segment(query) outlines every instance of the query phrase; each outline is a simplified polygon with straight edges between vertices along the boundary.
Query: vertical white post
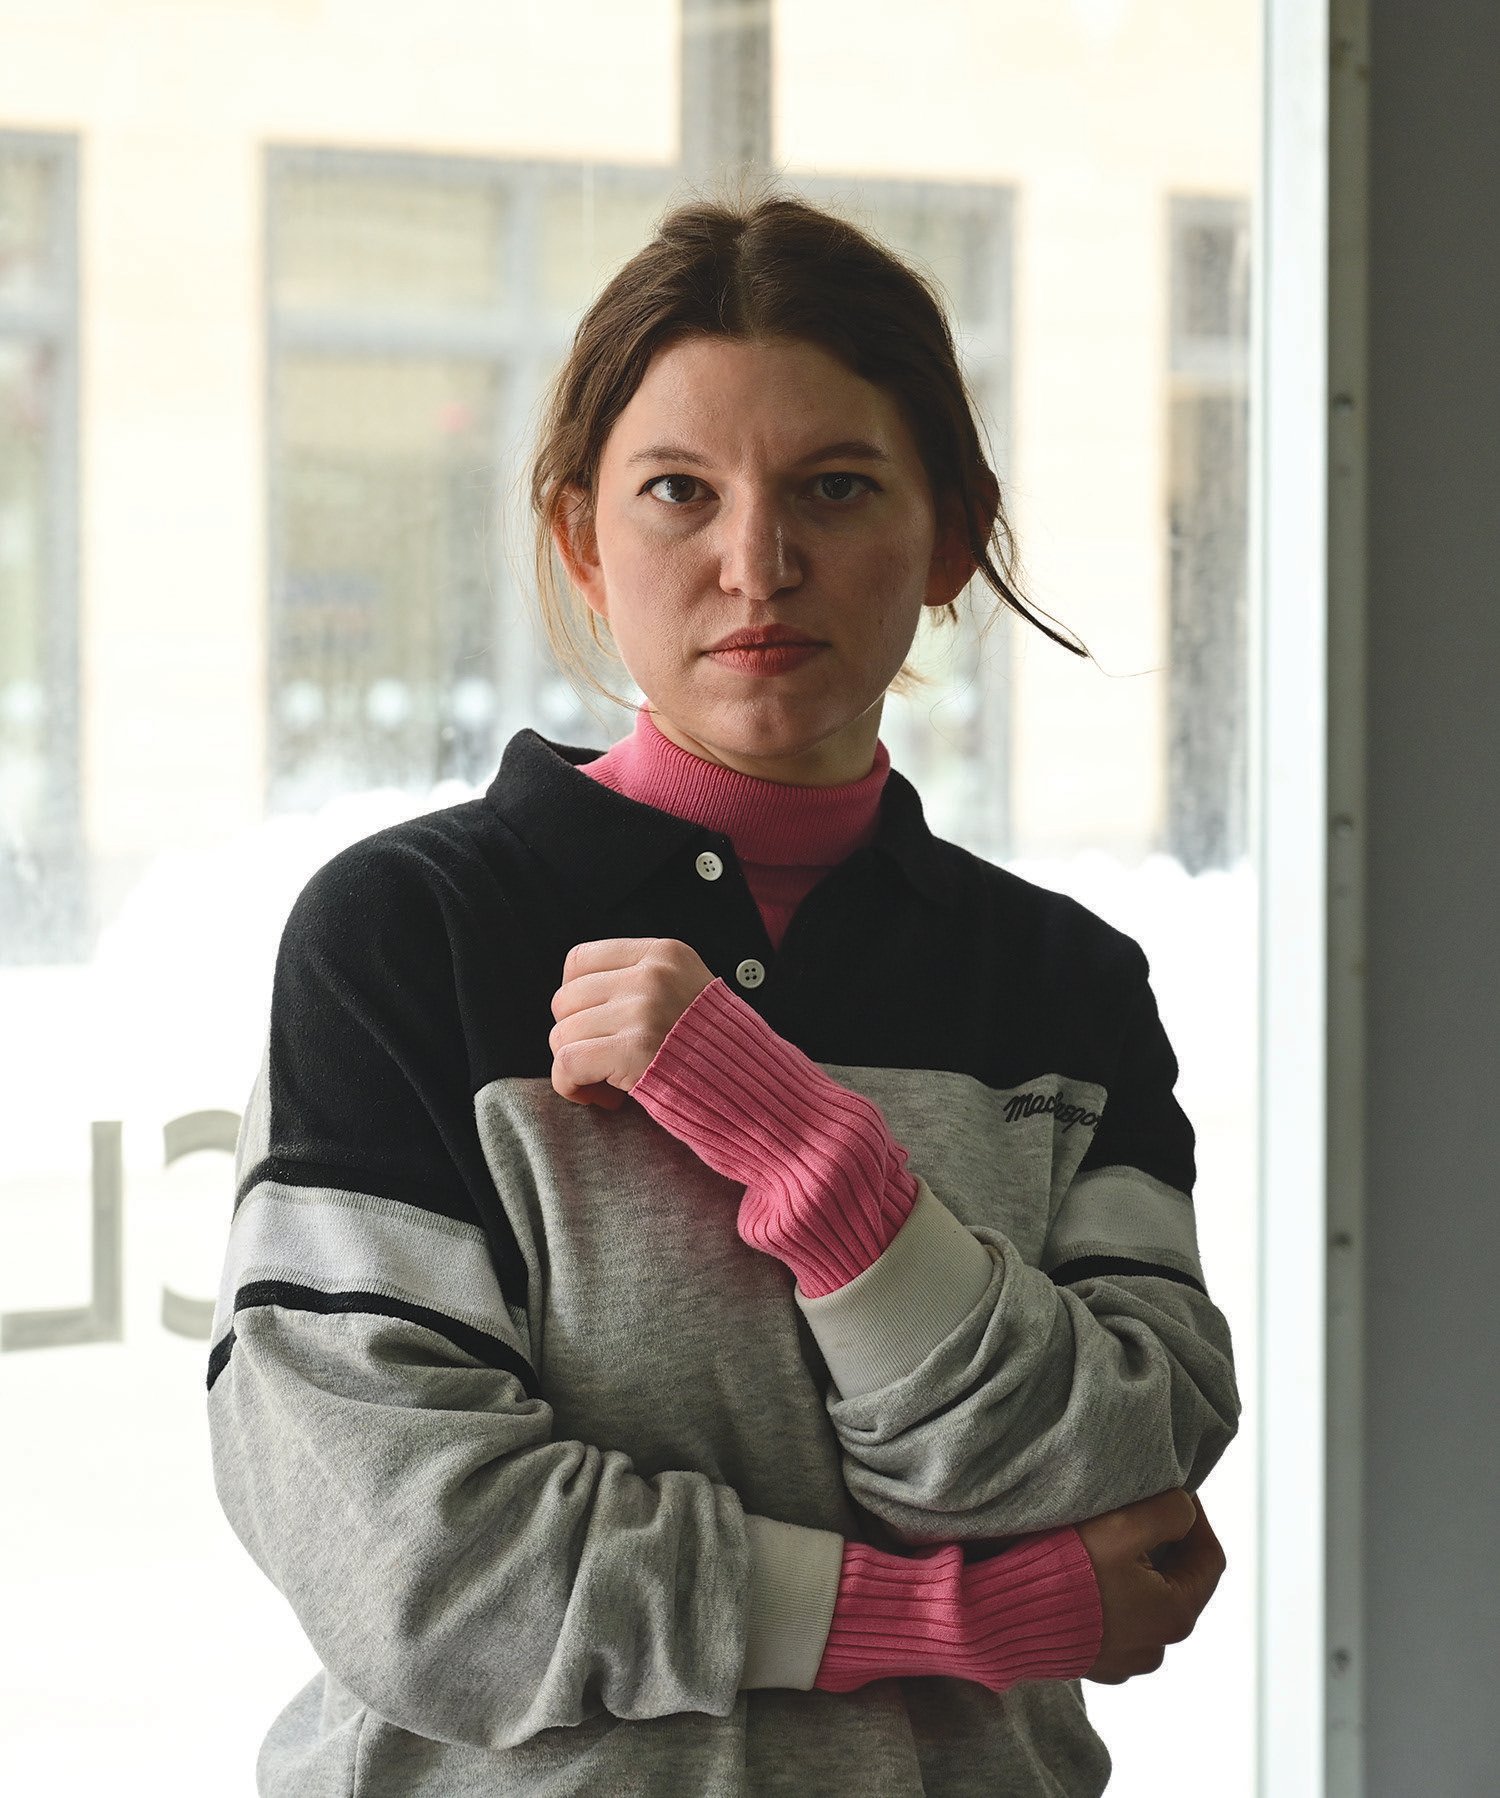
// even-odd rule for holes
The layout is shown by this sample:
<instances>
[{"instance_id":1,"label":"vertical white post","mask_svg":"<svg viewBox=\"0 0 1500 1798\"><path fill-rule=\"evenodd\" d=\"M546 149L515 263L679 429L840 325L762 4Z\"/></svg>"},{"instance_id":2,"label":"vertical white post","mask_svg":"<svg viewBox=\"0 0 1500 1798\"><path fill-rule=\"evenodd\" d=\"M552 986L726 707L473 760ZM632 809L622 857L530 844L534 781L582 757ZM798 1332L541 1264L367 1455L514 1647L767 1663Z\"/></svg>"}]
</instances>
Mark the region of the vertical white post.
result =
<instances>
[{"instance_id":1,"label":"vertical white post","mask_svg":"<svg viewBox=\"0 0 1500 1798\"><path fill-rule=\"evenodd\" d=\"M1258 597L1252 700L1253 829L1261 875L1260 974L1261 1319L1258 1383L1261 1542L1258 1686L1258 1788L1264 1798L1320 1798L1357 1789L1328 1783L1327 1746L1336 1706L1329 1680L1329 1499L1347 1503L1347 1435L1335 1439L1341 1470L1329 1477L1329 1375L1350 1365L1328 1330L1348 1327L1329 1305L1329 1155L1347 1147L1348 1125L1328 1112L1338 1067L1339 1104L1348 1096L1346 1059L1330 1064L1330 1028L1345 995L1330 988L1329 879L1330 519L1329 213L1331 9L1294 0L1265 0L1265 144L1252 353L1257 358L1258 434L1252 446L1252 590ZM1346 1377L1333 1393L1339 1410L1348 1402Z\"/></svg>"}]
</instances>

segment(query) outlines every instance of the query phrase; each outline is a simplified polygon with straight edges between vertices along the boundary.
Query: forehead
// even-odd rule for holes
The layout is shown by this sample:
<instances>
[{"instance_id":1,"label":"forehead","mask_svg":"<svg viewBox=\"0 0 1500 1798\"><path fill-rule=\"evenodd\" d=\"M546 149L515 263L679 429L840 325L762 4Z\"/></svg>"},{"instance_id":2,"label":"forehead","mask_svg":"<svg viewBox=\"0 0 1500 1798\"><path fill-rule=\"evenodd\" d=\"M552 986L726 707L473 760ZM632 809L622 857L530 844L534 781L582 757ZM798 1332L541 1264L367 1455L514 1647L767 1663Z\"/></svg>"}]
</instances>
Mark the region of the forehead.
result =
<instances>
[{"instance_id":1,"label":"forehead","mask_svg":"<svg viewBox=\"0 0 1500 1798\"><path fill-rule=\"evenodd\" d=\"M917 461L916 450L896 399L818 345L799 339L750 340L696 336L678 340L658 351L614 427L605 446L605 461L619 463L645 445L668 441L718 457L744 456L789 457L829 442L858 437L877 443L894 459Z\"/></svg>"}]
</instances>

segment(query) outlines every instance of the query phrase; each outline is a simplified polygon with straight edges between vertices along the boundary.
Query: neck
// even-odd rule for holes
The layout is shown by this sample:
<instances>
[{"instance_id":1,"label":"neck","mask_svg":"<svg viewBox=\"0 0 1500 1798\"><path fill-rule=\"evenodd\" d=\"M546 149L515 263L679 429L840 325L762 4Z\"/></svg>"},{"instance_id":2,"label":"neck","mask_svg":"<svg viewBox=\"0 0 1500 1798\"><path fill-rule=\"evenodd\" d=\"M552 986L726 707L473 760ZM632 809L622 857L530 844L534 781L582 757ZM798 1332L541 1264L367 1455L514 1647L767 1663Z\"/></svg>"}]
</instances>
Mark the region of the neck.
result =
<instances>
[{"instance_id":1,"label":"neck","mask_svg":"<svg viewBox=\"0 0 1500 1798\"><path fill-rule=\"evenodd\" d=\"M761 758L715 748L698 739L658 711L649 710L646 714L660 735L694 757L754 778L797 787L841 786L866 777L874 764L883 700L828 739L795 757Z\"/></svg>"}]
</instances>

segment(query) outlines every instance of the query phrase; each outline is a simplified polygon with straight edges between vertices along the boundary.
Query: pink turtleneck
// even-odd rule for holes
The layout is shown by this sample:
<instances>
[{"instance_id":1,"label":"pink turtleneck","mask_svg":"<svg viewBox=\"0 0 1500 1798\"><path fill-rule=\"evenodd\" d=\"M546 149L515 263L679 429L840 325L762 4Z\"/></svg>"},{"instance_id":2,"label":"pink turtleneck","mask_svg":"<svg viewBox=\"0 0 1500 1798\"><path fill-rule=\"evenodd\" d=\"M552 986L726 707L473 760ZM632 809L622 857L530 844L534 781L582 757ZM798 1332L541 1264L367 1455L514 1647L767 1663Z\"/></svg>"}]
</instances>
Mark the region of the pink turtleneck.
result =
<instances>
[{"instance_id":1,"label":"pink turtleneck","mask_svg":"<svg viewBox=\"0 0 1500 1798\"><path fill-rule=\"evenodd\" d=\"M743 1240L787 1263L805 1293L819 1297L848 1283L876 1261L905 1224L918 1186L877 1105L835 1082L770 1027L747 1002L716 977L681 1015L631 1092L653 1118L715 1170L746 1185L737 1222ZM1023 1679L1077 1679L1094 1664L1102 1638L1103 1611L1091 1560L1076 1529L1067 1527L1029 1536L1002 1554L967 1564L957 1543L904 1556L846 1541L835 1610L814 1686L839 1693L885 1677L949 1675L1003 1690ZM667 739L643 709L632 733L582 770L616 792L729 836L773 944L778 947L796 907L820 878L874 835L890 756L879 742L868 774L831 787L802 787L755 778L697 757Z\"/></svg>"},{"instance_id":2,"label":"pink turtleneck","mask_svg":"<svg viewBox=\"0 0 1500 1798\"><path fill-rule=\"evenodd\" d=\"M640 711L634 731L593 762L583 764L583 771L614 791L729 836L774 946L779 946L795 907L822 876L874 837L890 759L886 747L878 741L871 770L859 780L832 786L796 786L746 775L694 755L661 734L648 710Z\"/></svg>"}]
</instances>

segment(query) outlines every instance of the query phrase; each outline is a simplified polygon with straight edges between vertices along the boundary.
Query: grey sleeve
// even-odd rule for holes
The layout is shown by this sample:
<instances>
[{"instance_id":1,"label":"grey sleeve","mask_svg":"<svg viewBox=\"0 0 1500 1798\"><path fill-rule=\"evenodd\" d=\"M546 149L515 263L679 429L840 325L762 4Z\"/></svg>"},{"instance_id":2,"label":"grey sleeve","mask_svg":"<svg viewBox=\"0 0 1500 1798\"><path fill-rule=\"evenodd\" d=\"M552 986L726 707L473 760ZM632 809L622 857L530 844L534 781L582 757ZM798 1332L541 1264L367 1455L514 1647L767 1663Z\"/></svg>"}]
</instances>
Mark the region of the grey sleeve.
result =
<instances>
[{"instance_id":1,"label":"grey sleeve","mask_svg":"<svg viewBox=\"0 0 1500 1798\"><path fill-rule=\"evenodd\" d=\"M847 1286L820 1299L796 1295L833 1375L826 1406L841 1443L845 1482L852 1496L907 1543L1003 1538L1077 1522L1174 1486L1198 1487L1234 1435L1239 1409L1227 1322L1206 1295L1158 1275L1117 1273L1059 1287L998 1232L965 1227L921 1182L912 1215L882 1258Z\"/></svg>"},{"instance_id":2,"label":"grey sleeve","mask_svg":"<svg viewBox=\"0 0 1500 1798\"><path fill-rule=\"evenodd\" d=\"M833 1376L826 1407L840 1440L848 1491L905 1542L1004 1537L1078 1522L1175 1486L1197 1489L1233 1440L1240 1412L1228 1321L1207 1295L1197 1248L1193 1204L1193 1134L1172 1093L1178 1067L1160 1025L1141 956L1138 985L1121 1036L1119 1066L1102 1122L1051 1223L1039 1266L1029 1265L1001 1231L964 1224L923 1181L908 1221L878 1260L845 1287L816 1299L795 1295Z\"/></svg>"},{"instance_id":3,"label":"grey sleeve","mask_svg":"<svg viewBox=\"0 0 1500 1798\"><path fill-rule=\"evenodd\" d=\"M325 1666L379 1714L426 1737L503 1748L602 1712L634 1720L689 1710L724 1716L743 1685L812 1686L831 1619L843 1547L839 1536L746 1515L733 1489L687 1470L640 1477L622 1452L552 1438L552 1410L476 1340L474 1353L457 1343L482 1320L493 1340L505 1340L503 1322L434 1312L430 1325L411 1321L428 1293L411 1291L413 1255L381 1261L379 1237L423 1236L429 1225L361 1195L289 1193L263 1187L241 1204L235 1227L261 1239L230 1244L230 1348L208 1393L210 1435L217 1495L237 1535L290 1604ZM307 1253L307 1214L332 1202L343 1215L344 1264L315 1287ZM263 1227L290 1210L297 1222L278 1234ZM375 1226L351 1252L361 1213ZM458 1243L461 1276L478 1265Z\"/></svg>"}]
</instances>

